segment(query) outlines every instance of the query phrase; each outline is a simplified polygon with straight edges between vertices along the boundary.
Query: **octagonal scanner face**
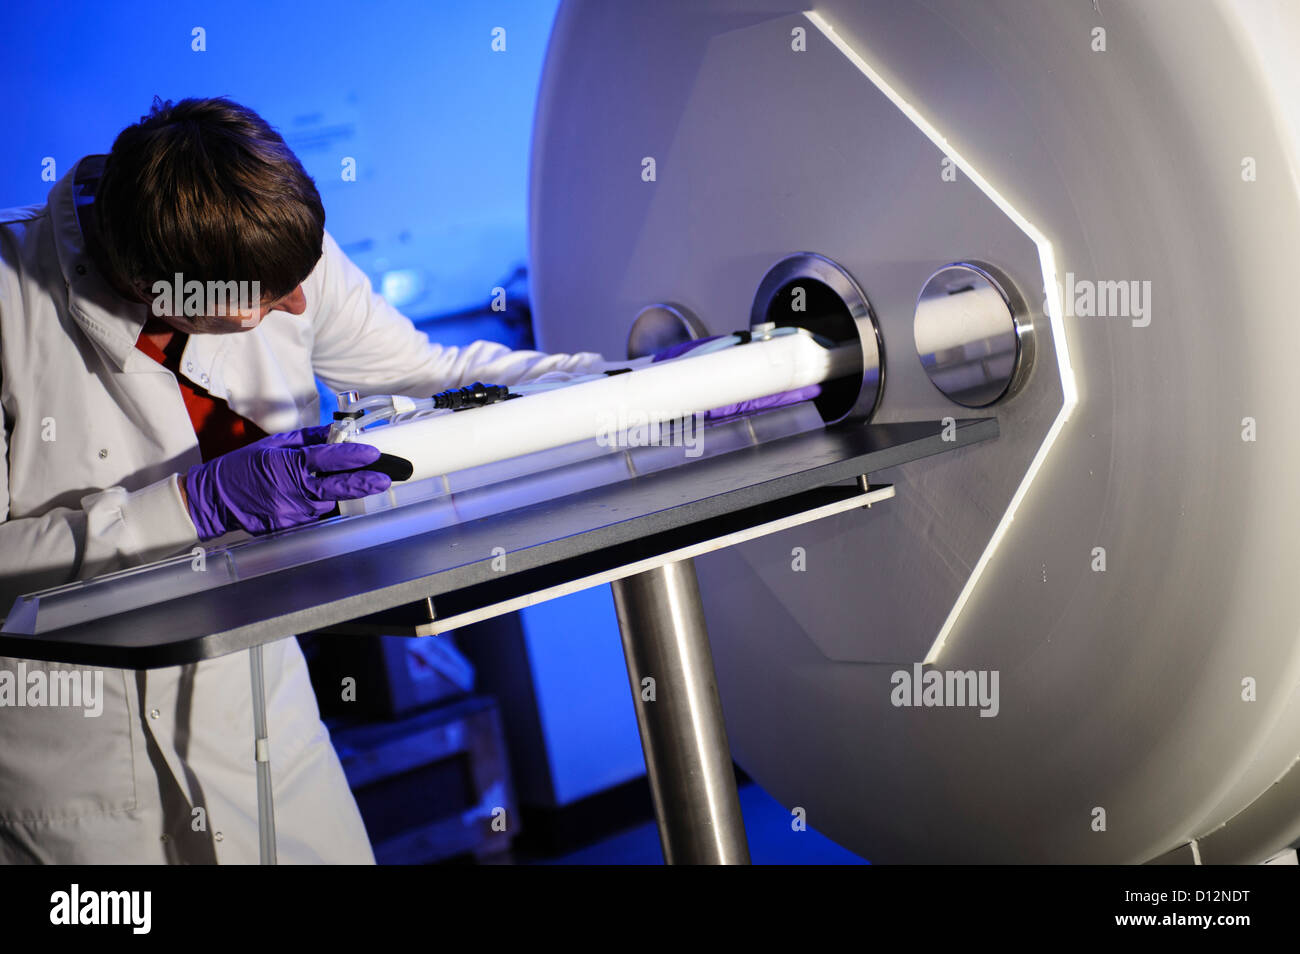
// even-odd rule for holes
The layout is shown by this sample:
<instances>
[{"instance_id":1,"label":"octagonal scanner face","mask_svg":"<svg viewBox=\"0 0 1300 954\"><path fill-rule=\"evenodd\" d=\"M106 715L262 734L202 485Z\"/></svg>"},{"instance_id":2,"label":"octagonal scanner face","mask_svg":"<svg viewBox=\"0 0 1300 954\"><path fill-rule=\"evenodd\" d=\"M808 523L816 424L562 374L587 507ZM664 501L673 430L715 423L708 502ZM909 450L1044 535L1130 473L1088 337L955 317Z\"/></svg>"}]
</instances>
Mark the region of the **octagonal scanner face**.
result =
<instances>
[{"instance_id":1,"label":"octagonal scanner face","mask_svg":"<svg viewBox=\"0 0 1300 954\"><path fill-rule=\"evenodd\" d=\"M595 137L582 159L585 190L602 201L548 205L544 212L549 234L600 234L580 297L611 317L597 327L551 334L547 347L599 348L608 354L623 354L631 321L647 304L669 300L686 304L714 335L745 327L765 274L798 251L823 256L840 266L869 300L878 327L885 384L872 418L879 422L952 419L995 414L1001 429L998 440L870 476L899 489L891 505L812 524L714 557L719 573L757 579L779 607L784 625L801 630L833 661L909 662L931 658L954 623L1036 462L1040 464L1074 391L1063 383L1059 331L1046 309L1044 276L1053 274L1050 245L960 157L935 144L940 135L890 91L847 48L837 54L809 18L796 14L713 35L689 78L664 74L665 101L683 97L679 117L638 116L646 131L640 175L628 175L620 157L600 153L618 137ZM914 329L919 295L937 271L956 262L974 263L998 280L1019 333L1021 379L1000 388L995 404L977 410L963 406L936 388L917 353ZM789 569L795 545L817 555L817 585ZM773 37L789 39L797 28L817 55L772 51ZM548 248L534 248L540 278L569 269L547 267ZM744 628L743 607L729 607L729 624ZM770 625L770 605L753 620L751 625Z\"/></svg>"}]
</instances>

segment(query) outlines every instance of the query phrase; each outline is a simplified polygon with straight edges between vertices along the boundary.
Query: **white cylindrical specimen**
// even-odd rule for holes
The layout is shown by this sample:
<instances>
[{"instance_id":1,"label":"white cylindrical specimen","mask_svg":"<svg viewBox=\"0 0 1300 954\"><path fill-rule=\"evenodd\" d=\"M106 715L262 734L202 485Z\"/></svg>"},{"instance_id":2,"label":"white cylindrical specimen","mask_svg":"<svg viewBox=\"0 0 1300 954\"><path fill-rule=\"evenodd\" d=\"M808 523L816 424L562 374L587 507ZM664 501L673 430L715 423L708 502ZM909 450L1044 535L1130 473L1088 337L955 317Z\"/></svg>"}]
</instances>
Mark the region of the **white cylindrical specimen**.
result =
<instances>
[{"instance_id":1,"label":"white cylindrical specimen","mask_svg":"<svg viewBox=\"0 0 1300 954\"><path fill-rule=\"evenodd\" d=\"M624 373L532 394L495 404L352 433L343 439L371 444L384 452L411 460L414 470L411 480L419 480L592 438L619 446L621 433L761 397L799 389L850 373L857 358L852 347L825 348L807 334L793 333L700 355L688 355Z\"/></svg>"}]
</instances>

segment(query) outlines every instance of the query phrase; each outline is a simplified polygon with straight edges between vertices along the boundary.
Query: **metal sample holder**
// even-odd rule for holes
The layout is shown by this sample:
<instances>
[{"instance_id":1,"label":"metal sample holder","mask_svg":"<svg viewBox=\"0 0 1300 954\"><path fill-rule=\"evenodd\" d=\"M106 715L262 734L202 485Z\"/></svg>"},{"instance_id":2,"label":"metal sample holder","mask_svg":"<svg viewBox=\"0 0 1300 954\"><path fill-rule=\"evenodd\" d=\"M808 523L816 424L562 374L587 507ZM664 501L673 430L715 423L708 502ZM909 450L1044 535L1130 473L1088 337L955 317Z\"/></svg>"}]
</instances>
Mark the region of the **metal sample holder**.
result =
<instances>
[{"instance_id":1,"label":"metal sample holder","mask_svg":"<svg viewBox=\"0 0 1300 954\"><path fill-rule=\"evenodd\" d=\"M374 513L344 516L207 551L205 572L192 571L190 554L28 595L17 600L0 631L0 655L72 664L137 670L182 665L250 649L263 862L274 862L276 848L259 647L269 642L312 631L425 635L439 633L599 584L612 583L665 859L670 863L746 863L748 855L693 557L890 498L893 486L871 486L866 475L998 436L994 418L960 420L946 430L940 421L818 427L764 441L757 438L768 422L797 412L787 409L733 422L731 432L749 436L729 445L719 430L719 452L660 470L646 464L660 448L631 448L606 455L622 478L536 500L544 476L489 484ZM642 679L655 678L655 702L642 702Z\"/></svg>"}]
</instances>

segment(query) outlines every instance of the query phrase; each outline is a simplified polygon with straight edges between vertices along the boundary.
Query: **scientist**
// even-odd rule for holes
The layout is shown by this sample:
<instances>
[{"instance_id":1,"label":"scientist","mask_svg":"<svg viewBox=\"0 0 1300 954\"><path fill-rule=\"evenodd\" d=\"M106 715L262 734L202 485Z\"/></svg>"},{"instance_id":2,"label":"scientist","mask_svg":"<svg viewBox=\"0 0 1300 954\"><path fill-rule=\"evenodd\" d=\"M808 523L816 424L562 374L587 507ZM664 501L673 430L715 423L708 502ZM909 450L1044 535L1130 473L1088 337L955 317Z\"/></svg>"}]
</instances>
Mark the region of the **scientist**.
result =
<instances>
[{"instance_id":1,"label":"scientist","mask_svg":"<svg viewBox=\"0 0 1300 954\"><path fill-rule=\"evenodd\" d=\"M380 296L324 229L324 211L316 188L282 138L255 113L224 98L161 103L118 136L109 155L84 158L53 186L46 205L0 212L0 396L6 464L0 477L0 613L22 593L183 552L233 530L259 533L316 520L342 500L386 490L388 477L365 468L379 453L366 445L325 445L315 378L336 390L427 395L476 380L512 384L554 372L585 373L607 367L599 354L550 355L479 341L461 349L433 344ZM194 665L145 672L102 670L102 710L93 719L76 707L0 706L0 862L111 863L239 863L259 859L248 657L242 652ZM373 862L369 840L318 710L297 640L284 639L265 648L279 858L287 862ZM0 657L0 670L44 673L69 667Z\"/></svg>"}]
</instances>

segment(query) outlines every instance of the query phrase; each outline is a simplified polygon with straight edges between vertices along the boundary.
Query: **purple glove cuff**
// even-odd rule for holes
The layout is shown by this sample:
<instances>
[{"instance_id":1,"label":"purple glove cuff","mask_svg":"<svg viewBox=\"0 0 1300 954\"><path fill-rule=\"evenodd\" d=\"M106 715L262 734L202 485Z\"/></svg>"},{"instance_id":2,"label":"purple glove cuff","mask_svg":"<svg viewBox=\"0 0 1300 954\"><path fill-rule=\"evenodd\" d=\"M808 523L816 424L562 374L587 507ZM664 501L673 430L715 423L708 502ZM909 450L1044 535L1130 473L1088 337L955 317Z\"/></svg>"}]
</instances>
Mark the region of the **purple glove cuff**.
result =
<instances>
[{"instance_id":1,"label":"purple glove cuff","mask_svg":"<svg viewBox=\"0 0 1300 954\"><path fill-rule=\"evenodd\" d=\"M220 536L226 532L226 522L219 509L214 477L208 465L200 464L192 467L180 478L184 483L187 508L200 540L208 540Z\"/></svg>"}]
</instances>

